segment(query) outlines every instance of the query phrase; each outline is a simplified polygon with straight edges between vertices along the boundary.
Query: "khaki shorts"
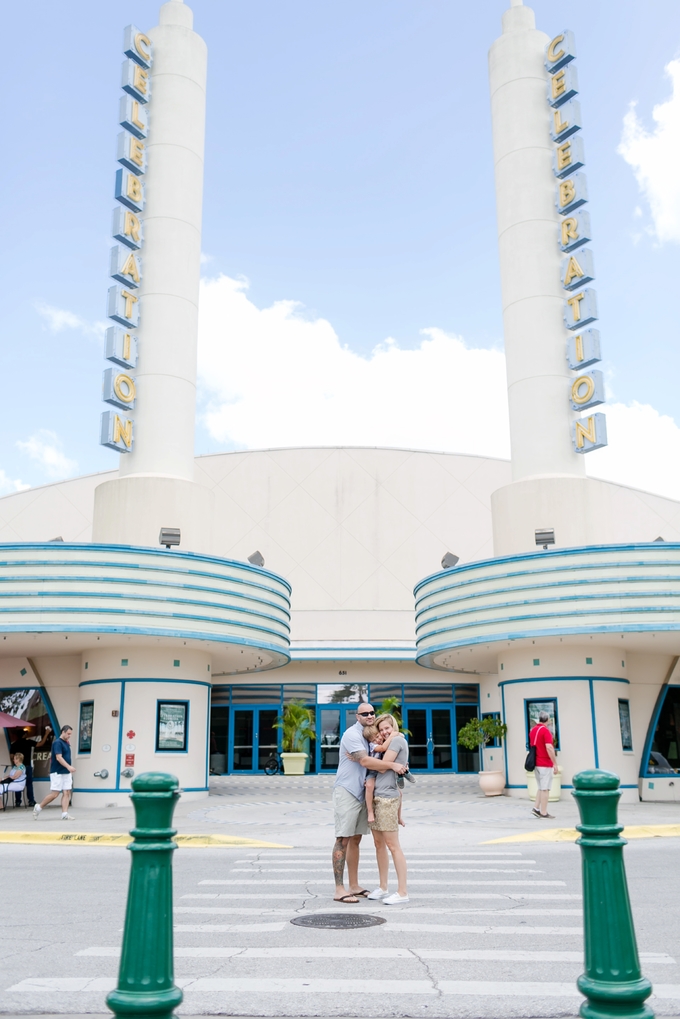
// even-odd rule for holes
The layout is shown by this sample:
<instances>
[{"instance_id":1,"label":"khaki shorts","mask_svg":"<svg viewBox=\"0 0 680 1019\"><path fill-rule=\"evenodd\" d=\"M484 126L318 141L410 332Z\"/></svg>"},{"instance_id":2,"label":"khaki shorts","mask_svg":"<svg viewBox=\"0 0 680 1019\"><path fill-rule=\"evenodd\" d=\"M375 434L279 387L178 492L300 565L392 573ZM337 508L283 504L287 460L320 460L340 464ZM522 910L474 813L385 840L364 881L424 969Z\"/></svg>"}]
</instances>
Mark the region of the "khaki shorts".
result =
<instances>
[{"instance_id":1,"label":"khaki shorts","mask_svg":"<svg viewBox=\"0 0 680 1019\"><path fill-rule=\"evenodd\" d=\"M347 790L341 786L333 788L333 802L336 837L341 838L367 834L368 830L367 811L365 801L359 801Z\"/></svg>"},{"instance_id":2,"label":"khaki shorts","mask_svg":"<svg viewBox=\"0 0 680 1019\"><path fill-rule=\"evenodd\" d=\"M554 771L553 767L537 767L535 769L535 775L537 783L537 788L541 791L550 790L551 788Z\"/></svg>"},{"instance_id":3,"label":"khaki shorts","mask_svg":"<svg viewBox=\"0 0 680 1019\"><path fill-rule=\"evenodd\" d=\"M373 804L375 817L375 821L369 824L371 829L377 831L398 831L398 815L400 799L397 795L397 797L374 797Z\"/></svg>"}]
</instances>

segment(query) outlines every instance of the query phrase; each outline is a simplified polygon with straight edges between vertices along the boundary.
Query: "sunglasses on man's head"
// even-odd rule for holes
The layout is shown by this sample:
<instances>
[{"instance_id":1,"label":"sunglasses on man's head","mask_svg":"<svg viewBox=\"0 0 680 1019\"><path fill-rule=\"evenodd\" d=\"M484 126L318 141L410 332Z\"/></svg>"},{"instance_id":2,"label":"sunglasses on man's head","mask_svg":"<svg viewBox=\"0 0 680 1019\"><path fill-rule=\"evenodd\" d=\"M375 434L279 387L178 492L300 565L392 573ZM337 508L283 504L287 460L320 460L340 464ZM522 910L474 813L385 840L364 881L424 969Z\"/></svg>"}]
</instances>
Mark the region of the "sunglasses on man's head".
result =
<instances>
[{"instance_id":1,"label":"sunglasses on man's head","mask_svg":"<svg viewBox=\"0 0 680 1019\"><path fill-rule=\"evenodd\" d=\"M357 711L357 715L360 717L368 717L375 716L375 711L365 711L361 712Z\"/></svg>"}]
</instances>

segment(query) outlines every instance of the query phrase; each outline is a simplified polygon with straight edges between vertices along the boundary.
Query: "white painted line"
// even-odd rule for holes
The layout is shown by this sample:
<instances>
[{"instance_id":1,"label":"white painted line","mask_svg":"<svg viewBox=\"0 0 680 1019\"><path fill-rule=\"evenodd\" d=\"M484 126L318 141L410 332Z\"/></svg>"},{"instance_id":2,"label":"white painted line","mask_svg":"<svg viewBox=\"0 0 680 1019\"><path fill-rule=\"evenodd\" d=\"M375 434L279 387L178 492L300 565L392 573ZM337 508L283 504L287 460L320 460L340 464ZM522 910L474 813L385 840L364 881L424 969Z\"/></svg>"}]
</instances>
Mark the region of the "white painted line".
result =
<instances>
[{"instance_id":1,"label":"white painted line","mask_svg":"<svg viewBox=\"0 0 680 1019\"><path fill-rule=\"evenodd\" d=\"M79 977L75 978L61 977L51 977L49 978L30 978L23 980L7 989L6 993L19 993L23 994L41 992L75 993L80 992L106 992L115 988L117 982L115 977Z\"/></svg>"},{"instance_id":2,"label":"white painted line","mask_svg":"<svg viewBox=\"0 0 680 1019\"><path fill-rule=\"evenodd\" d=\"M583 933L582 927L550 926L491 926L451 925L408 923L392 922L390 919L388 931L393 932L402 932L406 933L419 932L466 934L531 935L536 937L551 936L569 936L582 937ZM382 931L382 927L373 929Z\"/></svg>"},{"instance_id":3,"label":"white painted line","mask_svg":"<svg viewBox=\"0 0 680 1019\"><path fill-rule=\"evenodd\" d=\"M523 873L528 874L545 873L541 870L493 868L446 867L448 868L409 868L409 873L477 873L500 874L512 874ZM256 874L272 874L276 873L287 874L298 873L309 874L328 874L330 867L313 869L307 868L269 868L256 871L250 868L231 868L229 873L243 873L252 876ZM371 871L377 873L375 866L371 864Z\"/></svg>"},{"instance_id":4,"label":"white painted line","mask_svg":"<svg viewBox=\"0 0 680 1019\"><path fill-rule=\"evenodd\" d=\"M189 993L195 991L206 992L247 993L250 999L255 995L262 993L267 994L314 994L325 993L359 995L365 997L366 991L352 985L351 978L336 979L290 978L197 978L193 982L182 984ZM372 992L403 996L408 994L425 995L436 995L437 991L434 985L428 980L390 980L370 979Z\"/></svg>"},{"instance_id":5,"label":"white painted line","mask_svg":"<svg viewBox=\"0 0 680 1019\"><path fill-rule=\"evenodd\" d=\"M303 893L281 893L277 894L264 892L260 895L254 892L239 894L230 891L219 893L191 893L180 896L180 900L193 900L272 899L297 900L301 898L309 898ZM446 900L451 899L516 901L520 902L537 900L545 901L545 893L499 892L490 893L472 892L447 892L445 896ZM557 893L551 892L550 897L550 902L563 901L571 901L580 902L583 897L579 894ZM442 894L433 892L418 892L418 899L434 898L443 899ZM314 898L322 898L315 894Z\"/></svg>"},{"instance_id":6,"label":"white painted line","mask_svg":"<svg viewBox=\"0 0 680 1019\"><path fill-rule=\"evenodd\" d=\"M437 885L441 886L460 885L468 886L473 885L494 886L565 887L567 882L558 881L532 880L528 881L510 880L500 880L484 881L433 879L416 879L410 883L420 885ZM252 880L251 879L204 880L199 882L200 886L233 886L293 885L299 887L304 884L315 885L326 885L330 882L325 880L279 879Z\"/></svg>"},{"instance_id":7,"label":"white painted line","mask_svg":"<svg viewBox=\"0 0 680 1019\"><path fill-rule=\"evenodd\" d=\"M492 907L484 908L454 908L420 907L407 904L400 909L400 913L438 915L459 915L482 914L521 916L581 916L583 911L579 909L530 909L520 908L500 909ZM232 914L257 916L272 915L283 915L292 918L299 914L289 909L241 907L174 906L175 914L227 915ZM380 912L390 916L394 916L394 909L379 902L371 902L367 903L369 911L373 913ZM311 910L315 914L328 912L328 906L322 910Z\"/></svg>"},{"instance_id":8,"label":"white painted line","mask_svg":"<svg viewBox=\"0 0 680 1019\"><path fill-rule=\"evenodd\" d=\"M263 958L292 958L296 959L337 958L364 959L368 950L364 947L331 947L327 946L303 947L244 948L240 947L175 947L175 958L235 958L240 959ZM478 949L440 950L370 947L370 957L390 959L473 961L505 962L509 961L527 962L527 950ZM531 951L530 961L538 963L573 963L583 966L583 953L579 951ZM120 947L91 947L76 952L77 957L120 958ZM645 965L676 965L676 959L664 953L640 953L640 961Z\"/></svg>"},{"instance_id":9,"label":"white painted line","mask_svg":"<svg viewBox=\"0 0 680 1019\"><path fill-rule=\"evenodd\" d=\"M553 983L544 981L527 983L519 982L467 981L453 981L441 980L437 985L441 993L449 995L472 995L481 997L496 996L529 997L533 998L554 997L582 997L574 982L567 982Z\"/></svg>"},{"instance_id":10,"label":"white painted line","mask_svg":"<svg viewBox=\"0 0 680 1019\"><path fill-rule=\"evenodd\" d=\"M174 932L197 933L209 933L213 932L218 933L239 933L272 931L271 932L284 930L287 925L286 921L279 922L252 924L219 924L215 925L195 924L179 924L174 926Z\"/></svg>"},{"instance_id":11,"label":"white painted line","mask_svg":"<svg viewBox=\"0 0 680 1019\"><path fill-rule=\"evenodd\" d=\"M439 981L436 987L428 980L384 980L372 979L371 986L375 992L396 995L431 995L439 993L462 996L543 998L548 997L581 997L574 982L516 981ZM189 1000L197 993L216 992L257 994L315 994L332 993L350 996L365 995L364 991L354 986L346 979L258 978L255 984L252 978L205 978L177 978L176 983L186 991ZM33 993L104 993L116 987L116 979L112 977L52 977L48 978L28 978L8 988L6 993L28 994ZM660 984L655 986L652 999L680 1000L680 985Z\"/></svg>"}]
</instances>

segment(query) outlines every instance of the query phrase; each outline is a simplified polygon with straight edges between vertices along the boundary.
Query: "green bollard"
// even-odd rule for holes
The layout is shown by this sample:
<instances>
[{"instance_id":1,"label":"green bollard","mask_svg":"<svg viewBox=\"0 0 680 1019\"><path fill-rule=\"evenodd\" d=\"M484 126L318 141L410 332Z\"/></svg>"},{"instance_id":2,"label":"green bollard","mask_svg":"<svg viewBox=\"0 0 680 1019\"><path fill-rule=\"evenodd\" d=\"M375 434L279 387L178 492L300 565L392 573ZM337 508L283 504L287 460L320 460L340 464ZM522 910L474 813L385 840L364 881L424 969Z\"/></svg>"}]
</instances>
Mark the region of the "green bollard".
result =
<instances>
[{"instance_id":1,"label":"green bollard","mask_svg":"<svg viewBox=\"0 0 680 1019\"><path fill-rule=\"evenodd\" d=\"M133 780L131 797L135 811L135 828L130 832L134 840L128 847L132 854L127 906L117 989L107 995L106 1004L117 1016L138 1019L172 1019L173 1011L183 1000L182 991L174 985L173 938L172 854L177 847L172 838L177 832L170 827L175 806L179 798L178 779L170 774L147 772Z\"/></svg>"},{"instance_id":2,"label":"green bollard","mask_svg":"<svg viewBox=\"0 0 680 1019\"><path fill-rule=\"evenodd\" d=\"M617 809L620 796L618 775L602 770L588 770L573 776L574 792L581 818L578 843L581 847L582 863L585 952L586 972L578 978L577 986L587 1000L581 1005L580 1014L584 1019L653 1019L654 1013L644 1002L652 992L652 984L641 973L623 858L623 847L627 842L619 836L624 827L617 822Z\"/></svg>"}]
</instances>

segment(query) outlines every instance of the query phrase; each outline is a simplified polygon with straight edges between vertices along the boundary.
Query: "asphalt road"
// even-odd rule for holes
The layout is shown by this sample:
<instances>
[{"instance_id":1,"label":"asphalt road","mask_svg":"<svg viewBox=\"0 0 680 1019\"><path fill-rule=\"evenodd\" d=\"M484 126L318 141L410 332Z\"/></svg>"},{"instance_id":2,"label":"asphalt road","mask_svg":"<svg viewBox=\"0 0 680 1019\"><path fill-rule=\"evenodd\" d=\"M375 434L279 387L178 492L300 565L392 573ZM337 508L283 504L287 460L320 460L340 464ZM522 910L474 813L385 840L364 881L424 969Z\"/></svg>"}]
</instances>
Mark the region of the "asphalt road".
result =
<instances>
[{"instance_id":1,"label":"asphalt road","mask_svg":"<svg viewBox=\"0 0 680 1019\"><path fill-rule=\"evenodd\" d=\"M410 868L410 904L391 907L372 902L341 906L333 904L330 855L333 839L328 778L222 780L207 805L184 805L178 812L178 827L185 832L214 832L283 843L291 849L179 849L175 854L175 975L186 996L179 1013L264 1016L407 1016L544 1017L577 1015L580 999L574 981L583 968L579 848L570 843L488 843L489 839L536 830L543 823L530 818L528 801L480 798L470 780L422 779L407 794L403 842ZM129 870L129 853L118 847L0 845L3 874L0 1013L102 1013L106 991L115 985ZM643 971L656 986L651 1005L659 1016L680 1014L680 951L678 838L631 840L625 855ZM320 930L291 925L292 917L316 912L384 916L386 924L360 930ZM70 827L84 831L121 831L131 825L125 810L78 811ZM627 824L671 823L680 818L678 807L641 805L621 811ZM62 830L56 811L37 822L10 813L0 820L0 829ZM367 889L378 883L369 836L360 875ZM556 825L573 825L576 815L571 801L555 804Z\"/></svg>"}]
</instances>

